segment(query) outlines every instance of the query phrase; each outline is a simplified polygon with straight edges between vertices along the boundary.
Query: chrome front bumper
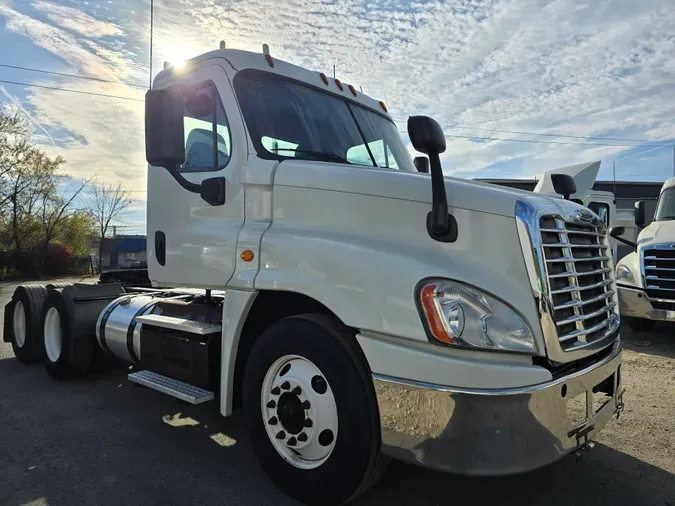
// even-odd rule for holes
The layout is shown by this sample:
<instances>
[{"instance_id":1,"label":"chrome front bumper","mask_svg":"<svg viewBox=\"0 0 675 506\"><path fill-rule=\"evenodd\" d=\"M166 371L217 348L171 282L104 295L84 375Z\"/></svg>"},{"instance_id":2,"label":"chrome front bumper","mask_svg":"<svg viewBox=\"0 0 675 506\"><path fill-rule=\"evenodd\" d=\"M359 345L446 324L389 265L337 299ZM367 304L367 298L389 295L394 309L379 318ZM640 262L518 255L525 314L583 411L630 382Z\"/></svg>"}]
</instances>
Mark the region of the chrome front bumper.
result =
<instances>
[{"instance_id":1,"label":"chrome front bumper","mask_svg":"<svg viewBox=\"0 0 675 506\"><path fill-rule=\"evenodd\" d=\"M544 466L577 449L586 448L588 442L614 415L618 415L623 407L621 379L621 349L618 341L609 355L599 362L585 369L545 384L522 388L498 390L470 390L424 384L373 374L380 415L383 453L394 458L449 472L470 475L505 475L523 472ZM587 420L576 424L570 421L568 403L572 399L582 402L581 417ZM593 389L604 382L605 390L609 384L611 396L604 399L604 405L596 405Z\"/></svg>"},{"instance_id":2,"label":"chrome front bumper","mask_svg":"<svg viewBox=\"0 0 675 506\"><path fill-rule=\"evenodd\" d=\"M620 313L622 316L665 321L675 321L675 311L654 308L650 300L642 289L636 288L630 288L622 285L618 285L618 289Z\"/></svg>"}]
</instances>

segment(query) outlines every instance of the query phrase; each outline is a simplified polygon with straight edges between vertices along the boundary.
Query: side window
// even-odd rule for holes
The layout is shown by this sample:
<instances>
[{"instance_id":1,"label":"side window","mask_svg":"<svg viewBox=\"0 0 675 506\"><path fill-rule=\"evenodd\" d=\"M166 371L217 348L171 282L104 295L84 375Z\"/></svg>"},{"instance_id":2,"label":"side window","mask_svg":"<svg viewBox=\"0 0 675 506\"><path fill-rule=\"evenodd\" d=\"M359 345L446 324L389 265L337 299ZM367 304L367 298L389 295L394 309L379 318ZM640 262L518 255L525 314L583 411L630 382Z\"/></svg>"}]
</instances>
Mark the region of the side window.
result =
<instances>
[{"instance_id":1,"label":"side window","mask_svg":"<svg viewBox=\"0 0 675 506\"><path fill-rule=\"evenodd\" d=\"M590 202L588 205L589 209L599 216L606 226L609 226L610 215L609 205L604 203L594 202Z\"/></svg>"},{"instance_id":2,"label":"side window","mask_svg":"<svg viewBox=\"0 0 675 506\"><path fill-rule=\"evenodd\" d=\"M374 159L377 166L385 168L399 169L395 159L388 146L387 147L382 139L368 143L368 147ZM363 165L372 166L373 164L365 144L362 144L348 149L346 158L351 163Z\"/></svg>"},{"instance_id":3,"label":"side window","mask_svg":"<svg viewBox=\"0 0 675 506\"><path fill-rule=\"evenodd\" d=\"M187 172L216 170L225 166L229 162L231 150L231 141L229 127L224 109L217 91L213 83L209 81L188 87L184 94L184 129L186 160L181 170Z\"/></svg>"}]
</instances>

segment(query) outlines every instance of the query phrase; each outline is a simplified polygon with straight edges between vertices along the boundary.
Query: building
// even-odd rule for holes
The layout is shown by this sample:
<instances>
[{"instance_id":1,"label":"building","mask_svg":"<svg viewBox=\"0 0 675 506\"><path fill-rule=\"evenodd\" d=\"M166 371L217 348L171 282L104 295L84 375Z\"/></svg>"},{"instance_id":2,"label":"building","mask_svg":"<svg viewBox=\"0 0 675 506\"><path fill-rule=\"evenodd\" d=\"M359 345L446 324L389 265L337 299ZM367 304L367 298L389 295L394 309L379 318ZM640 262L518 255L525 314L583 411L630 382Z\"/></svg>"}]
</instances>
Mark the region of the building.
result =
<instances>
[{"instance_id":1,"label":"building","mask_svg":"<svg viewBox=\"0 0 675 506\"><path fill-rule=\"evenodd\" d=\"M104 238L102 254L102 265L103 269L113 269L143 267L147 266L147 240L145 235L117 235L113 238Z\"/></svg>"}]
</instances>

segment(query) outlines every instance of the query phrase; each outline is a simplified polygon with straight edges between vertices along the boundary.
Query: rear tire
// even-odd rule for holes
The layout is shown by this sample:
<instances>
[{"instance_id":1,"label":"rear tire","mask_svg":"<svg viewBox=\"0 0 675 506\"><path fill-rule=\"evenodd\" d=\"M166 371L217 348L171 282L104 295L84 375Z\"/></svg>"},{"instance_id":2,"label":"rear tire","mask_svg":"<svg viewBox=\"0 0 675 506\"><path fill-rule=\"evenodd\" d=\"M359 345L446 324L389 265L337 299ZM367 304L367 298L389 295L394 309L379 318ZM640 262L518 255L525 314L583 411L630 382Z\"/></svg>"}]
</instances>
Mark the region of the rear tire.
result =
<instances>
[{"instance_id":1,"label":"rear tire","mask_svg":"<svg viewBox=\"0 0 675 506\"><path fill-rule=\"evenodd\" d=\"M40 360L40 343L38 337L40 325L40 315L48 290L42 285L34 285L21 285L16 289L12 300L11 325L4 327L11 332L9 338L12 345L13 351L18 361L27 364Z\"/></svg>"},{"instance_id":2,"label":"rear tire","mask_svg":"<svg viewBox=\"0 0 675 506\"><path fill-rule=\"evenodd\" d=\"M89 368L96 344L94 336L74 336L72 331L71 320L66 304L59 290L51 290L45 301L41 317L40 336L44 352L44 362L47 373L53 378L59 380L66 380L85 375Z\"/></svg>"},{"instance_id":3,"label":"rear tire","mask_svg":"<svg viewBox=\"0 0 675 506\"><path fill-rule=\"evenodd\" d=\"M376 483L385 470L386 461L380 451L380 425L374 388L365 359L350 333L339 321L319 314L307 314L286 318L270 326L255 342L246 365L243 392L244 407L251 442L258 461L270 479L286 494L306 504L329 505L340 504L355 498ZM302 406L301 410L284 410L289 405ZM316 388L316 376L324 387Z\"/></svg>"},{"instance_id":4,"label":"rear tire","mask_svg":"<svg viewBox=\"0 0 675 506\"><path fill-rule=\"evenodd\" d=\"M633 331L640 332L646 332L654 329L656 322L652 320L640 318L636 318L630 317L632 318L628 318L628 323L630 327Z\"/></svg>"}]
</instances>

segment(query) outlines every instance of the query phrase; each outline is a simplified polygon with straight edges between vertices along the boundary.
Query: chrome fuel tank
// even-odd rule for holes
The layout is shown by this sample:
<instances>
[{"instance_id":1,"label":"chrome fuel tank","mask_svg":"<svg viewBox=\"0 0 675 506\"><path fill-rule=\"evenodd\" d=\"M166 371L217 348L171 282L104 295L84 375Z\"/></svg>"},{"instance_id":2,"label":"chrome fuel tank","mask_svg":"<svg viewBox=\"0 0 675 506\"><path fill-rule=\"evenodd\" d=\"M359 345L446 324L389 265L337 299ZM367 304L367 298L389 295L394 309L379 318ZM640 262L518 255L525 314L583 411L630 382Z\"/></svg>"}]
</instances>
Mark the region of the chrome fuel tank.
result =
<instances>
[{"instance_id":1,"label":"chrome fuel tank","mask_svg":"<svg viewBox=\"0 0 675 506\"><path fill-rule=\"evenodd\" d=\"M106 306L99 316L96 327L96 334L98 342L102 349L120 359L135 364L140 361L141 353L140 330L143 324L134 322L136 317L150 313L158 302L164 298L157 294L147 293L125 295L116 299Z\"/></svg>"}]
</instances>

